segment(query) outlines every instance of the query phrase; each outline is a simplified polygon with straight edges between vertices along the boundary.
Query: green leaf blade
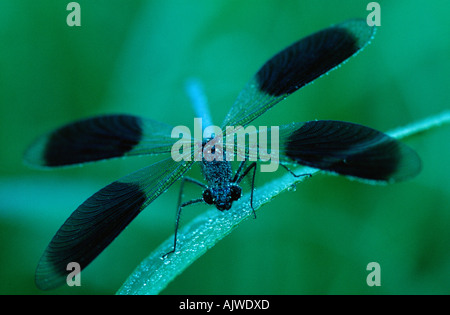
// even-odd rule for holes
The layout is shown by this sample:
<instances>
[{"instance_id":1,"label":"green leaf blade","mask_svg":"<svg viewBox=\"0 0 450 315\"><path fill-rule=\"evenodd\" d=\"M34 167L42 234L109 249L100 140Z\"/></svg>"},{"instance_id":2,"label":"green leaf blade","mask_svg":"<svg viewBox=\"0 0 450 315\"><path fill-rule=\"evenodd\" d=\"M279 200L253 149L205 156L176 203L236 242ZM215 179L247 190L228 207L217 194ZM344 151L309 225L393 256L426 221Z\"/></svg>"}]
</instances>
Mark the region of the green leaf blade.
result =
<instances>
[{"instance_id":1,"label":"green leaf blade","mask_svg":"<svg viewBox=\"0 0 450 315\"><path fill-rule=\"evenodd\" d=\"M146 258L141 263L129 277L116 294L135 294L150 295L159 293L174 279L196 260L246 220L254 216L249 205L250 195L246 194L241 199L234 203L232 209L222 212L212 208L201 214L178 231L177 251L163 259L163 255L171 250L173 246L173 235L165 241ZM307 178L309 176L295 177L287 172L283 176L254 189L254 206L256 213L264 205L283 192L293 189L295 185ZM447 111L393 130L386 133L396 138L400 139L432 129L450 123L450 111ZM299 167L293 171L297 174L315 174L320 170L307 167Z\"/></svg>"}]
</instances>

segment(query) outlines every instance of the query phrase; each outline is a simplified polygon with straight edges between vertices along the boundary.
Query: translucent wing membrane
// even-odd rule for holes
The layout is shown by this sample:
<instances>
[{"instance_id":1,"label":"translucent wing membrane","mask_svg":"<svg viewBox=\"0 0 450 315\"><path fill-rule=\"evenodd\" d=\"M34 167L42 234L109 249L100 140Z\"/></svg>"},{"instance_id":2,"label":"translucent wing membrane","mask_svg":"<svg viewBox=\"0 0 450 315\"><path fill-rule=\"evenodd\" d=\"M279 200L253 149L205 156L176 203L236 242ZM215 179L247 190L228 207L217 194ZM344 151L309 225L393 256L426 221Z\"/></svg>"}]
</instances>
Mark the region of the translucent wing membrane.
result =
<instances>
[{"instance_id":1,"label":"translucent wing membrane","mask_svg":"<svg viewBox=\"0 0 450 315\"><path fill-rule=\"evenodd\" d=\"M124 177L102 189L89 198L77 208L57 232L46 249L40 261L36 271L36 284L41 289L52 289L65 283L68 273L66 269L69 262L78 262L83 269L111 243L114 239L137 215L141 211L169 187L190 168L191 163L177 163L170 158L156 163Z\"/></svg>"},{"instance_id":2,"label":"translucent wing membrane","mask_svg":"<svg viewBox=\"0 0 450 315\"><path fill-rule=\"evenodd\" d=\"M125 156L164 153L169 152L175 140L171 138L172 127L163 123L130 115L104 115L75 122L62 127L37 139L27 150L24 157L25 161L32 166L45 167L52 167L65 166Z\"/></svg>"},{"instance_id":3,"label":"translucent wing membrane","mask_svg":"<svg viewBox=\"0 0 450 315\"><path fill-rule=\"evenodd\" d=\"M331 70L365 47L374 35L375 28L368 26L366 20L350 20L323 30L304 38L288 47L277 54L268 61L262 67L243 89L223 122L222 127L231 126L246 125L283 99L292 93Z\"/></svg>"},{"instance_id":4,"label":"translucent wing membrane","mask_svg":"<svg viewBox=\"0 0 450 315\"><path fill-rule=\"evenodd\" d=\"M421 161L415 151L397 140L381 132L368 127L353 123L338 121L320 120L303 123L296 123L280 127L280 160L293 160L299 164L357 178L382 182L393 182L408 179L418 174L421 168Z\"/></svg>"},{"instance_id":5,"label":"translucent wing membrane","mask_svg":"<svg viewBox=\"0 0 450 315\"><path fill-rule=\"evenodd\" d=\"M270 127L267 132L247 128L248 133L247 139L258 139L258 147L256 148L248 143L236 141L233 150L236 159L243 160L260 161L262 156L267 152L271 155L270 159L272 163L276 160L282 163L299 164L312 167L346 176L377 182L393 182L412 178L420 172L421 162L416 152L404 144L386 134L368 127L353 123L339 121L320 120L301 123L294 123L287 125L279 126L279 137L272 137L273 132ZM264 147L261 147L262 137L266 139Z\"/></svg>"}]
</instances>

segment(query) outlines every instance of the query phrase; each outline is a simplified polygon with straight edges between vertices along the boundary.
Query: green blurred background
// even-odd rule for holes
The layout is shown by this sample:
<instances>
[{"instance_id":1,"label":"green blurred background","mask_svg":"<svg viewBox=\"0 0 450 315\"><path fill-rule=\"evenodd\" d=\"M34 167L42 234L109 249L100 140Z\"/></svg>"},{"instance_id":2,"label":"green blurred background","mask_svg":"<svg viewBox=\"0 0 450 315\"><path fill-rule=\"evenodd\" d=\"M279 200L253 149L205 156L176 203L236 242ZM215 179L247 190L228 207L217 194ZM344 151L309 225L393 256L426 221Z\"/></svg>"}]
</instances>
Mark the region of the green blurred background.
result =
<instances>
[{"instance_id":1,"label":"green blurred background","mask_svg":"<svg viewBox=\"0 0 450 315\"><path fill-rule=\"evenodd\" d=\"M81 27L68 27L66 23L68 1L32 0L1 0L0 6L0 105L0 294L113 294L142 259L173 233L178 183L146 209L81 275L82 287L66 287L43 293L34 286L34 271L40 257L52 236L74 209L97 190L131 171L155 161L146 157L98 163L79 168L43 172L29 169L22 164L22 153L35 137L73 120L104 113L127 113L140 115L176 125L192 125L193 112L183 86L188 77L197 77L203 82L215 120L219 125L243 85L269 57L298 39L320 29L347 19L367 16L366 6L369 1L352 0L244 1L171 1L81 0ZM406 140L423 159L423 172L411 181L389 186L371 186L334 176L318 175L299 185L295 191L282 194L259 212L257 220L247 221L192 265L161 293L170 294L450 294L450 241L449 136L450 127L446 126ZM450 1L381 0L381 25L371 45L342 67L290 97L254 123L262 125L275 125L315 119L332 119L356 122L385 131L449 109L450 43ZM381 287L369 287L366 283L368 262L378 262L381 267ZM184 223L206 208L200 206L184 212ZM259 173L257 180L260 185L272 176ZM194 186L185 195L198 197L199 189ZM201 176L195 168L192 176Z\"/></svg>"}]
</instances>

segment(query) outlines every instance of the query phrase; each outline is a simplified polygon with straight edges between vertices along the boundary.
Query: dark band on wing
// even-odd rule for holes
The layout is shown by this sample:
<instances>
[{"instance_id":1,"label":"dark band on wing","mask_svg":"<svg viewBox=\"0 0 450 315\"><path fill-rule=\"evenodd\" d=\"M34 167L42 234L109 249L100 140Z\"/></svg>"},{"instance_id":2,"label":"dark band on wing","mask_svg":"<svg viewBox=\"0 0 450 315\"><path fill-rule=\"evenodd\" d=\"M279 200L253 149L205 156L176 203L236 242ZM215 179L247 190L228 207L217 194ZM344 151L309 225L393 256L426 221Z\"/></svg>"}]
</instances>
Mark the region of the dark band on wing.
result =
<instances>
[{"instance_id":1,"label":"dark band on wing","mask_svg":"<svg viewBox=\"0 0 450 315\"><path fill-rule=\"evenodd\" d=\"M45 160L48 166L60 166L99 160L107 158L123 156L127 152L133 149L140 141L142 134L139 117L127 115L112 115L110 116L103 116L85 120L68 125L56 131L50 138L45 149Z\"/></svg>"},{"instance_id":2,"label":"dark band on wing","mask_svg":"<svg viewBox=\"0 0 450 315\"><path fill-rule=\"evenodd\" d=\"M133 149L140 142L143 132L141 126L141 118L129 115L105 115L83 120L64 126L49 134L38 139L28 150L25 155L25 160L30 164L36 166L44 166L53 167L70 165L100 160L122 156Z\"/></svg>"},{"instance_id":3,"label":"dark band on wing","mask_svg":"<svg viewBox=\"0 0 450 315\"><path fill-rule=\"evenodd\" d=\"M273 57L260 69L256 75L260 90L270 95L275 96L288 95L334 68L354 54L362 48L369 42L373 35L374 29L368 26L366 22L361 20L351 20L333 27L328 28L313 34L293 44Z\"/></svg>"},{"instance_id":4,"label":"dark band on wing","mask_svg":"<svg viewBox=\"0 0 450 315\"><path fill-rule=\"evenodd\" d=\"M77 262L83 269L108 246L121 231L133 220L142 209L147 198L145 193L137 184L114 182L87 199L66 221L53 238L42 256L36 271L36 285L41 289L45 290L54 288L64 284L69 273L66 269L69 262Z\"/></svg>"},{"instance_id":5,"label":"dark band on wing","mask_svg":"<svg viewBox=\"0 0 450 315\"><path fill-rule=\"evenodd\" d=\"M285 154L293 160L301 164L344 175L383 182L403 180L418 174L421 167L420 159L414 151L404 144L385 134L371 128L356 124L338 121L309 121L291 134L286 143Z\"/></svg>"}]
</instances>

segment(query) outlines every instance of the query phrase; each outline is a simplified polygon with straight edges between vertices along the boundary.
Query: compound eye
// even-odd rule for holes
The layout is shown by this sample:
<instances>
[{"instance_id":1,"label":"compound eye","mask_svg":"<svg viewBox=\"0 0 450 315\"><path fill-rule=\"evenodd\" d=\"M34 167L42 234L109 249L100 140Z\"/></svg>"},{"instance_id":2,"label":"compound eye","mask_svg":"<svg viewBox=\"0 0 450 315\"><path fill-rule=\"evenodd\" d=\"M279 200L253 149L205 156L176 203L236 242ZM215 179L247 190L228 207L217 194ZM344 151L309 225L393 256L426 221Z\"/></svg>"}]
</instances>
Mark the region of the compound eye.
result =
<instances>
[{"instance_id":1,"label":"compound eye","mask_svg":"<svg viewBox=\"0 0 450 315\"><path fill-rule=\"evenodd\" d=\"M204 190L202 195L203 199L206 203L211 205L212 203L213 205L213 199L212 194L210 190L211 189L208 189Z\"/></svg>"},{"instance_id":2,"label":"compound eye","mask_svg":"<svg viewBox=\"0 0 450 315\"><path fill-rule=\"evenodd\" d=\"M237 186L231 186L230 190L231 194L229 195L231 195L231 199L234 201L238 200L241 196L241 188Z\"/></svg>"}]
</instances>

